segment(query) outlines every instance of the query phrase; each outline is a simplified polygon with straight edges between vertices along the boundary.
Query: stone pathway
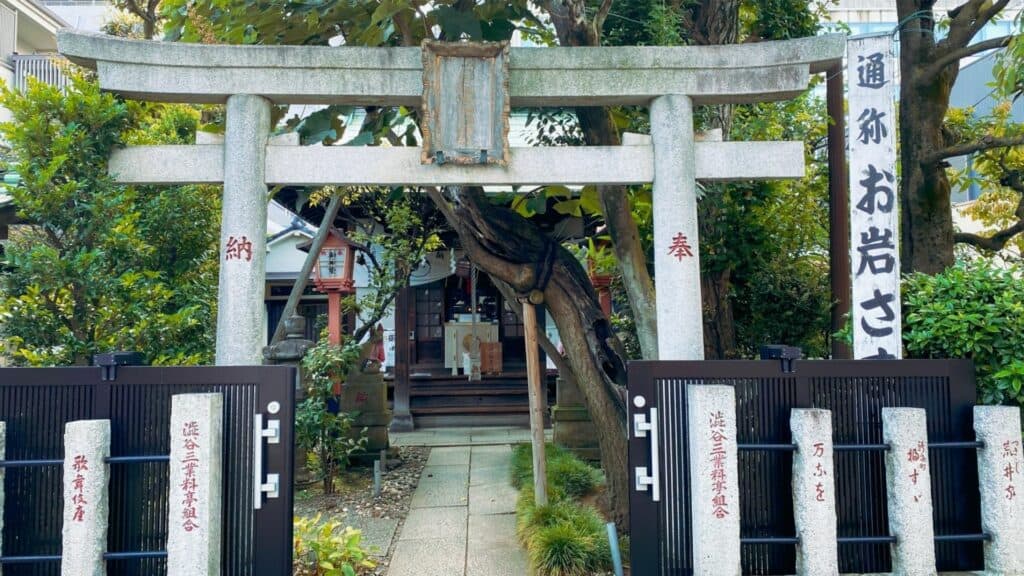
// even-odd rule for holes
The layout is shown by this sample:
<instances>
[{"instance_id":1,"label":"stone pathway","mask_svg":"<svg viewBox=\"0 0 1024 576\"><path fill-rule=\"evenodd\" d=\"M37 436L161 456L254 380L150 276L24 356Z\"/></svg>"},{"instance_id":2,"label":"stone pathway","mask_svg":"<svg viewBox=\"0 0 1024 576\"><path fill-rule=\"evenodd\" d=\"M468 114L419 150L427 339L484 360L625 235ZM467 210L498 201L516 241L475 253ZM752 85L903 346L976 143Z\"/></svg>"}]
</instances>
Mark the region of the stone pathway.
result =
<instances>
[{"instance_id":1,"label":"stone pathway","mask_svg":"<svg viewBox=\"0 0 1024 576\"><path fill-rule=\"evenodd\" d=\"M436 428L418 429L412 432L390 433L390 441L393 446L449 446L492 445L526 443L530 443L530 432L528 428L512 427L475 427L471 428ZM550 442L552 432L549 428L546 432L546 437Z\"/></svg>"},{"instance_id":2,"label":"stone pathway","mask_svg":"<svg viewBox=\"0 0 1024 576\"><path fill-rule=\"evenodd\" d=\"M410 512L400 532L387 576L521 576L528 573L526 555L515 536L515 507L517 492L510 484L511 446L507 444L434 447L421 476L419 485L413 497Z\"/></svg>"}]
</instances>

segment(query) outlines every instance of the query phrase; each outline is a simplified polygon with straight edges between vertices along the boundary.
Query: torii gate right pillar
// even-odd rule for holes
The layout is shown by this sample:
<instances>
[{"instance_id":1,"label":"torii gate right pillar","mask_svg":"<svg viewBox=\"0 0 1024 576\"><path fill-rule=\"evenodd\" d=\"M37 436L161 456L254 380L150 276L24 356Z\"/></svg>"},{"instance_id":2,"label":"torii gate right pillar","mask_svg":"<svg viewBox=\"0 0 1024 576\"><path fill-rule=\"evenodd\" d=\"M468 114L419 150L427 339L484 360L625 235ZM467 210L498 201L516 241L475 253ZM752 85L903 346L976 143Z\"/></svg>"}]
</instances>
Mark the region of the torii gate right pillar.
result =
<instances>
[{"instance_id":1,"label":"torii gate right pillar","mask_svg":"<svg viewBox=\"0 0 1024 576\"><path fill-rule=\"evenodd\" d=\"M656 310L658 330L658 359L663 360L702 360L704 355L702 301L701 294L695 152L692 99L685 95L666 95L654 99L650 108L651 133L654 157L653 200L655 274L658 286Z\"/></svg>"}]
</instances>

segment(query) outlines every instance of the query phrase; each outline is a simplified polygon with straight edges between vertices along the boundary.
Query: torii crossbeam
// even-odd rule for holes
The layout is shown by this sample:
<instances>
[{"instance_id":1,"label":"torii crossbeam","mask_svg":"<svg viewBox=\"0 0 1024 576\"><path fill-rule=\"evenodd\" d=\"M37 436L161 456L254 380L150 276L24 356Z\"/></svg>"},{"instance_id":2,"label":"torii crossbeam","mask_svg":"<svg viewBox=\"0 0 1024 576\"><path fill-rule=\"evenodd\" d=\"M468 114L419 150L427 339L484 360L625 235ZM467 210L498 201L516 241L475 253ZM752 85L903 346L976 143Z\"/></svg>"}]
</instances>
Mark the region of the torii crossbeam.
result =
<instances>
[{"instance_id":1,"label":"torii crossbeam","mask_svg":"<svg viewBox=\"0 0 1024 576\"><path fill-rule=\"evenodd\" d=\"M227 104L224 145L130 147L111 156L110 171L119 182L141 184L223 183L220 280L218 300L217 365L260 364L263 338L263 304L267 185L411 185L606 184L653 183L656 283L674 291L657 300L660 359L702 359L703 349L697 218L697 181L799 178L805 173L802 142L694 142L693 105L760 102L793 98L807 89L809 77L841 61L846 39L838 35L744 45L689 47L511 48L508 86L512 107L650 105L652 141L649 145L609 147L512 148L508 165L422 164L420 148L294 146L270 141L270 106L276 104L337 104L387 106L418 106L424 92L421 48L388 48L203 45L126 40L95 34L60 32L59 50L71 60L98 71L100 87L131 98L155 101Z\"/></svg>"}]
</instances>

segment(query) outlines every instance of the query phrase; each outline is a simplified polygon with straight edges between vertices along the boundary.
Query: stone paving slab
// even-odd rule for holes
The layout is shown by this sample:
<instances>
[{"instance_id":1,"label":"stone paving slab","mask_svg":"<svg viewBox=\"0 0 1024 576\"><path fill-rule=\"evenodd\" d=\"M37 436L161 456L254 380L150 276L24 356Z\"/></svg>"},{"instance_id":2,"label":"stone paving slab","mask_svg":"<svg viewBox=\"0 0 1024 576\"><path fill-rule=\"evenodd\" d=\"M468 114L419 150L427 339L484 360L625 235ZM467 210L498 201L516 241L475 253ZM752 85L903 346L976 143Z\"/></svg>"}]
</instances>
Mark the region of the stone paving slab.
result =
<instances>
[{"instance_id":1,"label":"stone paving slab","mask_svg":"<svg viewBox=\"0 0 1024 576\"><path fill-rule=\"evenodd\" d=\"M495 429L471 429L470 434L471 438L491 438L500 439L503 441L507 442L510 434L510 429L500 428Z\"/></svg>"},{"instance_id":2,"label":"stone paving slab","mask_svg":"<svg viewBox=\"0 0 1024 576\"><path fill-rule=\"evenodd\" d=\"M411 508L451 507L456 506L466 506L468 501L467 484L450 481L430 481L420 483L411 499Z\"/></svg>"},{"instance_id":3,"label":"stone paving slab","mask_svg":"<svg viewBox=\"0 0 1024 576\"><path fill-rule=\"evenodd\" d=\"M470 551L500 548L519 548L520 544L515 534L516 530L516 517L512 514L482 515L474 515L470 514L468 524L468 540L467 544Z\"/></svg>"},{"instance_id":4,"label":"stone paving slab","mask_svg":"<svg viewBox=\"0 0 1024 576\"><path fill-rule=\"evenodd\" d=\"M497 484L503 482L509 482L511 479L511 467L507 466L472 466L470 473L470 486L476 486L486 484Z\"/></svg>"},{"instance_id":5,"label":"stone paving slab","mask_svg":"<svg viewBox=\"0 0 1024 576\"><path fill-rule=\"evenodd\" d=\"M399 541L423 539L435 539L442 538L453 541L457 540L465 543L467 535L467 518L468 508L464 506L454 507L420 508L411 510L399 535Z\"/></svg>"},{"instance_id":6,"label":"stone paving slab","mask_svg":"<svg viewBox=\"0 0 1024 576\"><path fill-rule=\"evenodd\" d=\"M490 484L471 486L469 490L469 507L471 515L505 514L514 513L517 499L518 492L506 481L499 484Z\"/></svg>"},{"instance_id":7,"label":"stone paving slab","mask_svg":"<svg viewBox=\"0 0 1024 576\"><path fill-rule=\"evenodd\" d=\"M498 445L433 448L412 500L412 508L398 537L388 576L525 576L528 572L527 555L516 538L514 513L517 491L510 485L511 447L507 443ZM500 438L504 430L481 429L478 433Z\"/></svg>"},{"instance_id":8,"label":"stone paving slab","mask_svg":"<svg viewBox=\"0 0 1024 576\"><path fill-rule=\"evenodd\" d=\"M511 465L511 461L508 459L511 454L511 446L507 444L501 445L471 446L471 454L476 457L488 457L503 458L502 462L503 462L507 465Z\"/></svg>"},{"instance_id":9,"label":"stone paving slab","mask_svg":"<svg viewBox=\"0 0 1024 576\"><path fill-rule=\"evenodd\" d=\"M431 450L427 461L426 466L436 466L453 465L468 466L470 462L470 456L471 448L467 446L459 446L455 447L439 447Z\"/></svg>"},{"instance_id":10,"label":"stone paving slab","mask_svg":"<svg viewBox=\"0 0 1024 576\"><path fill-rule=\"evenodd\" d=\"M469 551L467 558L465 576L524 576L529 574L528 563L525 552L518 548L499 548L490 550L476 551Z\"/></svg>"},{"instance_id":11,"label":"stone paving slab","mask_svg":"<svg viewBox=\"0 0 1024 576\"><path fill-rule=\"evenodd\" d=\"M501 446L472 446L471 460L472 468L483 467L505 467L510 469L511 465L511 448L506 444Z\"/></svg>"},{"instance_id":12,"label":"stone paving slab","mask_svg":"<svg viewBox=\"0 0 1024 576\"><path fill-rule=\"evenodd\" d=\"M462 485L468 485L470 474L468 465L454 465L428 466L424 467L420 477L420 483L439 482L449 482Z\"/></svg>"},{"instance_id":13,"label":"stone paving slab","mask_svg":"<svg viewBox=\"0 0 1024 576\"><path fill-rule=\"evenodd\" d=\"M446 538L431 538L433 539L400 540L392 557L387 576L451 576L462 575L464 570L466 553L465 540Z\"/></svg>"},{"instance_id":14,"label":"stone paving slab","mask_svg":"<svg viewBox=\"0 0 1024 576\"><path fill-rule=\"evenodd\" d=\"M392 445L397 446L461 447L466 446L489 445L504 445L530 442L530 432L527 428L515 427L505 427L495 428L485 427L483 428L435 428L419 429L412 432L396 433L391 433L390 438ZM552 438L552 429L546 429L545 436L549 442Z\"/></svg>"}]
</instances>

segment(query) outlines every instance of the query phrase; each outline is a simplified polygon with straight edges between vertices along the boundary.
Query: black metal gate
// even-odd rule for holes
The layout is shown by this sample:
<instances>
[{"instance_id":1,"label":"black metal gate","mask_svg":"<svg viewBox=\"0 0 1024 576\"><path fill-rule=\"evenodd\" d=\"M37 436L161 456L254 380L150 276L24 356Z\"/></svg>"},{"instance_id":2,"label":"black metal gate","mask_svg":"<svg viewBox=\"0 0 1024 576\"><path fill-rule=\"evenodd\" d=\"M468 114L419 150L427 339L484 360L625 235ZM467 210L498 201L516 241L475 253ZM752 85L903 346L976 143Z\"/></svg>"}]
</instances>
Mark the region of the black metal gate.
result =
<instances>
[{"instance_id":1,"label":"black metal gate","mask_svg":"<svg viewBox=\"0 0 1024 576\"><path fill-rule=\"evenodd\" d=\"M796 361L793 372L784 372L778 361L642 361L629 364L629 421L634 423L634 414L649 418L651 407L658 411L658 433L637 438L630 429L629 450L630 475L638 467L653 467L651 437L661 437L657 450L661 499L652 502L651 491L630 491L632 573L671 576L693 573L690 516L685 388L689 384L733 384L736 392L743 574L795 574L794 526L791 489L792 451L770 449L792 443L789 422L791 408L820 408L832 410L840 569L842 573L887 572L891 570L888 543L884 457L881 451L840 450L840 445L879 445L882 441L881 407L914 407L927 409L929 442L973 441L972 411L976 398L973 364L966 360L861 361ZM935 450L931 456L935 535L981 533L980 509L976 462L973 450ZM936 543L938 570L979 570L983 568L981 542L947 542ZM634 400L639 395L646 401L638 408Z\"/></svg>"},{"instance_id":2,"label":"black metal gate","mask_svg":"<svg viewBox=\"0 0 1024 576\"><path fill-rule=\"evenodd\" d=\"M6 422L5 493L2 554L4 576L53 575L60 574L62 503L63 424L74 420L103 419L111 420L111 482L107 557L109 574L149 576L165 573L167 531L171 396L184 393L221 392L224 399L223 517L222 524L224 576L281 576L291 573L293 441L295 368L279 366L247 367L142 367L0 368L0 421ZM276 442L255 431L275 419L280 421L280 436ZM278 490L275 497L269 489L276 473ZM256 509L256 490L262 494Z\"/></svg>"}]
</instances>

